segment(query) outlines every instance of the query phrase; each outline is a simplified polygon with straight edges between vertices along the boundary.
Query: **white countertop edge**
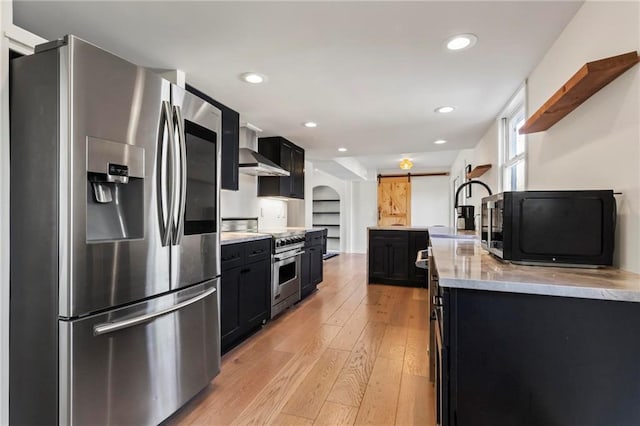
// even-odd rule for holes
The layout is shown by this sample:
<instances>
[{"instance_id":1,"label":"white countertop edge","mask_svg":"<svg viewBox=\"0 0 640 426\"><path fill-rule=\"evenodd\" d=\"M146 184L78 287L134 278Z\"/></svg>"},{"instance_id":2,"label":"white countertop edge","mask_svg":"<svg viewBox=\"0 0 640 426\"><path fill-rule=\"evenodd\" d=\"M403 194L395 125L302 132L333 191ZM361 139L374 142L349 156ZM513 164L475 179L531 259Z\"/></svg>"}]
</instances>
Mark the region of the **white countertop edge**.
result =
<instances>
[{"instance_id":1,"label":"white countertop edge","mask_svg":"<svg viewBox=\"0 0 640 426\"><path fill-rule=\"evenodd\" d=\"M610 289L572 286L568 285L514 282L463 279L445 278L440 278L439 283L440 287L513 293L577 298L627 302L640 302L640 292L629 290Z\"/></svg>"},{"instance_id":2,"label":"white countertop edge","mask_svg":"<svg viewBox=\"0 0 640 426\"><path fill-rule=\"evenodd\" d=\"M225 245L239 243L254 241L266 239L271 239L273 236L266 234L256 234L255 236L251 236L233 237L225 239L221 239L220 244Z\"/></svg>"}]
</instances>

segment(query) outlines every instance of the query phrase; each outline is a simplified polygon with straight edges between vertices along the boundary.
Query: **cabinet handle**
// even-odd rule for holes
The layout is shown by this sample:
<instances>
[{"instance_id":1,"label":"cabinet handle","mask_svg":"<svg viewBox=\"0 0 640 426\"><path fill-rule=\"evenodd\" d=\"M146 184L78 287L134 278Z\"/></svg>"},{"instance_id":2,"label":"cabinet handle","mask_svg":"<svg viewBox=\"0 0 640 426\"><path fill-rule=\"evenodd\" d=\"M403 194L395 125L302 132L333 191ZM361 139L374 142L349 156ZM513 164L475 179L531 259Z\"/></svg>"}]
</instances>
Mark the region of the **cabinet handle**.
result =
<instances>
[{"instance_id":1,"label":"cabinet handle","mask_svg":"<svg viewBox=\"0 0 640 426\"><path fill-rule=\"evenodd\" d=\"M243 273L247 273L251 270L248 268L244 268L239 272Z\"/></svg>"}]
</instances>

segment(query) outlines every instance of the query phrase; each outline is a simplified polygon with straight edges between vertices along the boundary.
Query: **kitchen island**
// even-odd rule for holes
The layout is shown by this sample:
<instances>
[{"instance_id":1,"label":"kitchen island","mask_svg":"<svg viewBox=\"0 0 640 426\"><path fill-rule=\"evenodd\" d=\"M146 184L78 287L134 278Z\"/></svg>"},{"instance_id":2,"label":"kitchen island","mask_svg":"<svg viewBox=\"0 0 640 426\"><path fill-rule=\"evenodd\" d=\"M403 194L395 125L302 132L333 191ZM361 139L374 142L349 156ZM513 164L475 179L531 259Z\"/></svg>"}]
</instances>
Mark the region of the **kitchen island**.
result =
<instances>
[{"instance_id":1,"label":"kitchen island","mask_svg":"<svg viewBox=\"0 0 640 426\"><path fill-rule=\"evenodd\" d=\"M486 424L497 425L635 425L640 424L640 340L637 336L640 317L640 275L611 268L595 269L512 265L495 258L482 249L478 240L437 229L431 228L430 290L435 301L434 336L437 406L441 424L474 425Z\"/></svg>"},{"instance_id":2,"label":"kitchen island","mask_svg":"<svg viewBox=\"0 0 640 426\"><path fill-rule=\"evenodd\" d=\"M415 266L416 255L418 251L426 249L428 238L427 228L421 227L389 226L381 227L368 227L368 282L372 283L418 287L425 287L427 282L426 271Z\"/></svg>"}]
</instances>

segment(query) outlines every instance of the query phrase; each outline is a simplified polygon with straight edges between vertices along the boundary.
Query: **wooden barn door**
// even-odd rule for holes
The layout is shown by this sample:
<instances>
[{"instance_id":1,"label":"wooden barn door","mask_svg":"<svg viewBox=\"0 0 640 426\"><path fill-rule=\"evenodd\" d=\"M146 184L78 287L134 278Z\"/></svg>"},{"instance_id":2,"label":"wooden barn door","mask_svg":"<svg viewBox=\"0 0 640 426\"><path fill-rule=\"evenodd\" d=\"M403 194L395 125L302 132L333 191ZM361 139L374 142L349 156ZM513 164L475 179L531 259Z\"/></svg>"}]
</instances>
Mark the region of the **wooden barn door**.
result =
<instances>
[{"instance_id":1,"label":"wooden barn door","mask_svg":"<svg viewBox=\"0 0 640 426\"><path fill-rule=\"evenodd\" d=\"M411 183L409 177L380 177L378 184L378 226L392 226L394 225L411 226Z\"/></svg>"}]
</instances>

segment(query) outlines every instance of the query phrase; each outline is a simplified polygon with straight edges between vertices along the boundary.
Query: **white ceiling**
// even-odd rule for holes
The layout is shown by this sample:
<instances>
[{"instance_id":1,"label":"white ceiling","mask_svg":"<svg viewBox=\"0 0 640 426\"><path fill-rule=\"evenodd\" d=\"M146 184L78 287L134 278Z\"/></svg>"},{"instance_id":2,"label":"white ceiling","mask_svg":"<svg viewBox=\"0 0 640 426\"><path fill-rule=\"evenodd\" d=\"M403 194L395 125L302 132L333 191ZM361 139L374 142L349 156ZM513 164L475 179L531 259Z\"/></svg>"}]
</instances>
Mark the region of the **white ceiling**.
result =
<instances>
[{"instance_id":1,"label":"white ceiling","mask_svg":"<svg viewBox=\"0 0 640 426\"><path fill-rule=\"evenodd\" d=\"M357 157L366 167L385 168L406 153L415 158L416 168L433 167L419 162L432 157L420 153L431 152L445 167L453 162L452 150L474 147L505 103L538 62L580 6L581 2L556 1L388 2L166 2L47 2L15 1L13 23L50 40L70 32L134 62L154 68L185 70L188 82L241 113L243 119L264 129L262 136L283 135L306 149L308 158L326 160L339 156ZM475 33L479 39L474 49L452 53L444 48L445 39L459 33ZM252 86L239 80L238 75L249 70L268 75L268 83ZM432 111L440 105L455 105L456 111L445 116ZM302 123L311 119L319 124L316 129L303 128ZM445 145L433 145L434 140L443 138L450 142ZM341 145L349 149L344 155L336 151Z\"/></svg>"}]
</instances>

